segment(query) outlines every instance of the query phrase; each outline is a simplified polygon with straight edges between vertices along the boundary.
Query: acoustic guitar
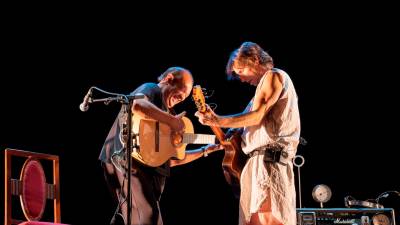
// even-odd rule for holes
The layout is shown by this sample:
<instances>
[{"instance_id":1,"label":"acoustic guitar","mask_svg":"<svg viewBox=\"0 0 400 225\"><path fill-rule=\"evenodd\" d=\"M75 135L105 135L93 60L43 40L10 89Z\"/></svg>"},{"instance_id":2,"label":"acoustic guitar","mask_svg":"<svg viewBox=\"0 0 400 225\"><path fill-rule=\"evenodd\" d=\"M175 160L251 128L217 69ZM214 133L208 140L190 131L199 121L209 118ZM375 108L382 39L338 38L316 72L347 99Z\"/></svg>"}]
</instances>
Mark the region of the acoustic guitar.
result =
<instances>
[{"instance_id":1,"label":"acoustic guitar","mask_svg":"<svg viewBox=\"0 0 400 225\"><path fill-rule=\"evenodd\" d=\"M225 138L225 134L221 128L214 126L209 126L212 130L217 138L220 144L222 144L225 150L225 154L223 159L222 166L225 178L227 182L231 185L236 186L240 186L240 178L241 172L245 164L248 157L242 152L241 147L241 134L237 132L227 139ZM193 86L192 97L199 112L207 113L207 111L204 94L200 85Z\"/></svg>"},{"instance_id":2,"label":"acoustic guitar","mask_svg":"<svg viewBox=\"0 0 400 225\"><path fill-rule=\"evenodd\" d=\"M133 158L141 163L151 167L157 167L163 164L171 158L181 160L185 158L185 149L188 144L215 144L216 140L215 135L199 134L194 134L194 130L192 122L186 117L181 117L185 125L185 129L183 135L172 131L168 125L154 120L143 118L136 114L132 118L132 129L134 145L140 146L134 150L131 155Z\"/></svg>"}]
</instances>

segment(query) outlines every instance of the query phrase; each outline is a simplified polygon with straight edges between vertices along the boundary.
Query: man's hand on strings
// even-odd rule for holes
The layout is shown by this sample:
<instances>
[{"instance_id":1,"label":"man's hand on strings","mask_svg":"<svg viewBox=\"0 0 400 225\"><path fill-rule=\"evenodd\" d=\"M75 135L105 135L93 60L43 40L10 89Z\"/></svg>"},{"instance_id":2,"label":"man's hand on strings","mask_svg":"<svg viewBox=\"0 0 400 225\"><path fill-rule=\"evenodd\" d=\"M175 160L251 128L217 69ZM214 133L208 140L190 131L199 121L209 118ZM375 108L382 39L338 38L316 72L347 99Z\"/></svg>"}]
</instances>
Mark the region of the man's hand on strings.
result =
<instances>
[{"instance_id":1,"label":"man's hand on strings","mask_svg":"<svg viewBox=\"0 0 400 225\"><path fill-rule=\"evenodd\" d=\"M174 121L173 119L169 125L172 130L173 131L179 133L184 133L185 127L184 121L182 119L183 115L184 117L186 113L184 110L183 112L179 114L174 116L175 117Z\"/></svg>"}]
</instances>

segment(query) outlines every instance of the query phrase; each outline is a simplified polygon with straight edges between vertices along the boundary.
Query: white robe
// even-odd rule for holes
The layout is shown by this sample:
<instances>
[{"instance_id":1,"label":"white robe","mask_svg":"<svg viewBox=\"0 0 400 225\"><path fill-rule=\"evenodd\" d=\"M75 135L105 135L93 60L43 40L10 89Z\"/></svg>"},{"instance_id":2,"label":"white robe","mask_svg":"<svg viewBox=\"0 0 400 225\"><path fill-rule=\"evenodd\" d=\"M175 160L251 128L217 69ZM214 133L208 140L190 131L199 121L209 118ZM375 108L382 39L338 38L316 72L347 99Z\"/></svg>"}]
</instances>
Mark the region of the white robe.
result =
<instances>
[{"instance_id":1,"label":"white robe","mask_svg":"<svg viewBox=\"0 0 400 225\"><path fill-rule=\"evenodd\" d=\"M278 163L265 163L263 160L263 155L257 155L250 158L247 162L241 174L241 190L239 216L239 224L242 225L250 222L251 215L257 212L268 197L271 199L271 212L274 217L282 223L286 225L296 225L296 194L294 181L293 164L291 159L295 156L300 136L300 120L297 102L297 96L292 81L285 71L277 69L273 69L283 77L283 90L278 100L272 107L268 114L259 125L245 127L242 136L242 150L247 154L260 147L272 144L279 144L289 155L288 165L282 165ZM257 94L264 80L270 73L266 73L260 81L255 94Z\"/></svg>"}]
</instances>

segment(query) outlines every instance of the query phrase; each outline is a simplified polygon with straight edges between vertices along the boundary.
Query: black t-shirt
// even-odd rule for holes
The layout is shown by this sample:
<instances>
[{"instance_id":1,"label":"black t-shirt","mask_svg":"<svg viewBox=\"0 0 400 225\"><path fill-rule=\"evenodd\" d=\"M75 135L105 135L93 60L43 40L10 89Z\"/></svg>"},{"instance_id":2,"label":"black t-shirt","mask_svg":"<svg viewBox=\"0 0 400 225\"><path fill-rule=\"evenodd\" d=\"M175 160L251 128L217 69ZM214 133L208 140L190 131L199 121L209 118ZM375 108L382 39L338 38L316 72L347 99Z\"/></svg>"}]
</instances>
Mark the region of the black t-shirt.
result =
<instances>
[{"instance_id":1,"label":"black t-shirt","mask_svg":"<svg viewBox=\"0 0 400 225\"><path fill-rule=\"evenodd\" d=\"M112 163L111 157L115 152L123 150L123 143L121 142L120 135L122 124L126 123L127 115L126 111L123 106L120 111L112 127L111 128L103 146L99 158L100 160L106 163ZM161 90L156 83L145 83L137 88L136 90L131 93L131 95L138 94L140 93L145 95L151 103L152 102L156 106L165 111L167 111L167 107L163 103ZM169 174L169 167L168 163L166 163L159 167L155 168L155 171L159 172L160 174L168 176ZM140 166L139 164L135 163L135 164Z\"/></svg>"}]
</instances>

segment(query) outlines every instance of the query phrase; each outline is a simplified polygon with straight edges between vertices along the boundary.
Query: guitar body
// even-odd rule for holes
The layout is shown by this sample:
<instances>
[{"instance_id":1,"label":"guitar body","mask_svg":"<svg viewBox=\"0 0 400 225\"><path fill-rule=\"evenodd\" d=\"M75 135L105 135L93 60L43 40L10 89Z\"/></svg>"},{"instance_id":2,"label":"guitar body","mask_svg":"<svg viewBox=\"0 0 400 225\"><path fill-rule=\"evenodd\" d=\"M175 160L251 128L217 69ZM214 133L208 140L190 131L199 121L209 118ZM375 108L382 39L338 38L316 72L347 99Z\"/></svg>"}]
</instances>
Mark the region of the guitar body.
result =
<instances>
[{"instance_id":1,"label":"guitar body","mask_svg":"<svg viewBox=\"0 0 400 225\"><path fill-rule=\"evenodd\" d=\"M132 132L138 135L138 142L139 148L137 151L133 151L131 156L138 161L148 166L153 167L160 166L173 157L180 160L185 158L185 148L188 145L182 142L182 136L171 131L170 127L166 124L153 120L143 118L137 115L132 117L133 123ZM194 133L193 123L186 117L182 117L185 125L185 133Z\"/></svg>"},{"instance_id":2,"label":"guitar body","mask_svg":"<svg viewBox=\"0 0 400 225\"><path fill-rule=\"evenodd\" d=\"M223 159L222 166L224 173L225 178L228 183L232 185L240 185L240 178L242 170L246 162L247 158L247 157L243 152L241 149L241 138L240 134L236 133L235 133L226 144L223 145L225 150L225 154Z\"/></svg>"},{"instance_id":3,"label":"guitar body","mask_svg":"<svg viewBox=\"0 0 400 225\"><path fill-rule=\"evenodd\" d=\"M228 183L233 186L238 186L235 188L240 189L240 178L242 170L245 164L248 157L243 152L241 149L241 136L238 132L233 134L230 138L226 140L224 133L220 127L210 127L215 134L221 144L223 145L225 152L222 164L225 179Z\"/></svg>"}]
</instances>

